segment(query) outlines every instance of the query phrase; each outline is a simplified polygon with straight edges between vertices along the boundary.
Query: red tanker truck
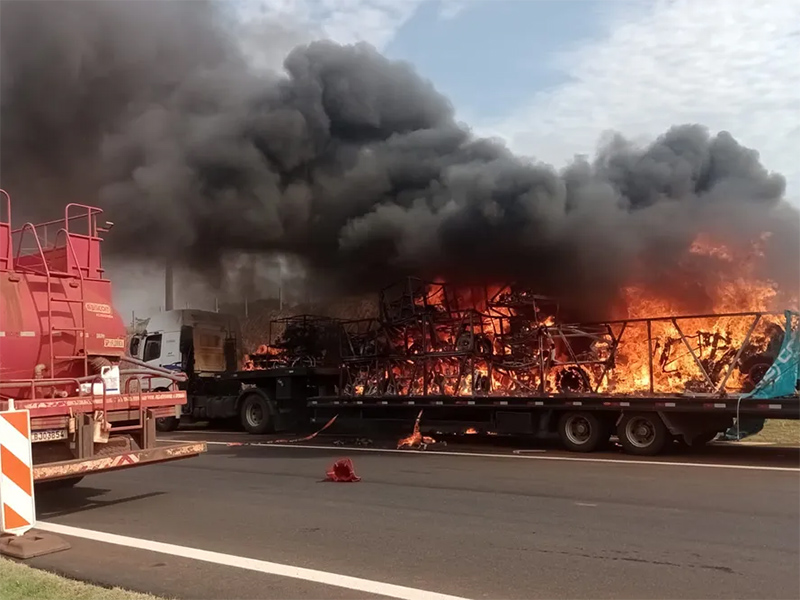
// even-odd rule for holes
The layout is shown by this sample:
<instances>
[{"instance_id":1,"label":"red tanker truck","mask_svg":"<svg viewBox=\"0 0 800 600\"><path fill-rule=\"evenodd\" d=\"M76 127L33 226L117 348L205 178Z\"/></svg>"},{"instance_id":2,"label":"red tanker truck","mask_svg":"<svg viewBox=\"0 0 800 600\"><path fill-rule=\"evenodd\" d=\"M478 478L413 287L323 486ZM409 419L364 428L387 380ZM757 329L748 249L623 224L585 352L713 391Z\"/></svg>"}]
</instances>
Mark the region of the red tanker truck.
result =
<instances>
[{"instance_id":1,"label":"red tanker truck","mask_svg":"<svg viewBox=\"0 0 800 600\"><path fill-rule=\"evenodd\" d=\"M190 457L206 452L205 443L157 444L155 423L160 418L178 415L187 395L175 385L186 378L183 374L156 368L125 356L126 327L112 304L112 284L105 276L101 260L101 235L109 230L112 223L99 224L101 209L78 204L67 205L63 219L35 225L28 222L18 229L11 229L11 197L0 189L0 411L13 407L30 410L35 482L54 487L71 486L88 474ZM161 391L152 391L150 381L159 378ZM165 392L163 386L165 378L170 382Z\"/></svg>"}]
</instances>

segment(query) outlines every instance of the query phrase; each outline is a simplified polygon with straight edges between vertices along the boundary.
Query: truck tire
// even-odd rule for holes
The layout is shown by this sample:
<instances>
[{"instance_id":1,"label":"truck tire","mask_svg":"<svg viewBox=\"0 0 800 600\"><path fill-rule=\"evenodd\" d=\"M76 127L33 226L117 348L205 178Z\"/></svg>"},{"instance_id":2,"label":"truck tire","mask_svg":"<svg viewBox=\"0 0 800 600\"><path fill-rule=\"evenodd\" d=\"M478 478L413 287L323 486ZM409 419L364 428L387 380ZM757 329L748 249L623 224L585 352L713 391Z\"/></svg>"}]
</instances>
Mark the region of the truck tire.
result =
<instances>
[{"instance_id":1,"label":"truck tire","mask_svg":"<svg viewBox=\"0 0 800 600\"><path fill-rule=\"evenodd\" d=\"M241 423L246 432L253 434L264 434L272 431L273 423L269 402L260 394L255 394L251 393L244 397L240 409Z\"/></svg>"},{"instance_id":2,"label":"truck tire","mask_svg":"<svg viewBox=\"0 0 800 600\"><path fill-rule=\"evenodd\" d=\"M174 417L160 417L156 419L156 430L160 432L172 432L177 430L180 424L180 419Z\"/></svg>"},{"instance_id":3,"label":"truck tire","mask_svg":"<svg viewBox=\"0 0 800 600\"><path fill-rule=\"evenodd\" d=\"M171 417L160 417L156 419L156 430L160 432L172 432L178 429L181 419L173 416ZM160 387L153 390L156 392L165 392L170 391L166 388Z\"/></svg>"},{"instance_id":4,"label":"truck tire","mask_svg":"<svg viewBox=\"0 0 800 600\"><path fill-rule=\"evenodd\" d=\"M574 452L592 452L605 446L609 441L611 429L607 420L600 418L597 414L589 412L567 412L562 414L558 422L558 434L565 447Z\"/></svg>"},{"instance_id":5,"label":"truck tire","mask_svg":"<svg viewBox=\"0 0 800 600\"><path fill-rule=\"evenodd\" d=\"M623 415L617 427L617 434L620 443L625 451L630 454L644 456L653 456L659 454L672 438L661 418L657 413L632 413Z\"/></svg>"}]
</instances>

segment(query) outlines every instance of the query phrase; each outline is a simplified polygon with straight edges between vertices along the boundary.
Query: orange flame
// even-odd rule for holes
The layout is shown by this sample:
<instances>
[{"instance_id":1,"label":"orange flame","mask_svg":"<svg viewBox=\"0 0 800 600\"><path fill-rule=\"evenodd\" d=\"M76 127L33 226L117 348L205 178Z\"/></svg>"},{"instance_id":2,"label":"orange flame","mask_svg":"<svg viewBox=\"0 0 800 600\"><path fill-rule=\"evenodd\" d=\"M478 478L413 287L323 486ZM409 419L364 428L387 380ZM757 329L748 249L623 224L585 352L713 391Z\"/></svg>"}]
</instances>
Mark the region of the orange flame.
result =
<instances>
[{"instance_id":1,"label":"orange flame","mask_svg":"<svg viewBox=\"0 0 800 600\"><path fill-rule=\"evenodd\" d=\"M423 412L424 411L420 411L415 421L413 431L410 436L400 439L397 445L397 449L409 448L412 449L426 449L428 445L436 443L434 438L427 436L423 436L420 432L420 422Z\"/></svg>"}]
</instances>

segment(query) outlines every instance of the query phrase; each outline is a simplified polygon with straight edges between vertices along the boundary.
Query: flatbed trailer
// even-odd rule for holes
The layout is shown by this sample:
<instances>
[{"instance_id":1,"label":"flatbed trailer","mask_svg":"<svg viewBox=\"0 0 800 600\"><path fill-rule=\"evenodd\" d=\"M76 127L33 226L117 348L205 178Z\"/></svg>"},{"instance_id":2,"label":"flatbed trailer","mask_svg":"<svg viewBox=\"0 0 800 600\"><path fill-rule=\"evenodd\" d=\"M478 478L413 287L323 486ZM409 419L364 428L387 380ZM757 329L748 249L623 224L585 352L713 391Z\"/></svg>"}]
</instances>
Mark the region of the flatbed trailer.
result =
<instances>
[{"instance_id":1,"label":"flatbed trailer","mask_svg":"<svg viewBox=\"0 0 800 600\"><path fill-rule=\"evenodd\" d=\"M335 414L346 427L349 420L376 422L399 422L410 423L423 411L423 430L433 433L462 433L467 429L477 432L542 437L557 435L568 450L579 452L589 452L604 449L612 435L616 435L624 449L631 454L654 455L664 451L671 440L677 439L691 446L703 445L738 421L750 419L800 419L800 397L773 398L768 400L730 398L670 396L640 397L625 397L601 395L585 395L566 397L511 397L505 398L436 396L343 398L339 396L311 397L307 403L313 410L312 422L322 424Z\"/></svg>"},{"instance_id":2,"label":"flatbed trailer","mask_svg":"<svg viewBox=\"0 0 800 600\"><path fill-rule=\"evenodd\" d=\"M219 381L236 389L237 393L219 398L227 408L221 414L240 417L244 428L251 433L269 433L279 431L302 431L321 426L338 414L337 425L360 431L375 429L377 423L409 427L422 410L422 428L432 433L462 433L468 429L484 433L542 437L557 435L567 449L578 452L590 452L603 449L615 434L625 450L631 454L654 455L666 449L669 442L676 439L692 446L704 444L736 423L750 419L800 419L800 397L796 395L766 399L714 394L633 396L599 394L501 397L432 395L422 396L375 395L350 397L335 393L346 374L343 369L332 367L288 367L233 372L219 377Z\"/></svg>"},{"instance_id":3,"label":"flatbed trailer","mask_svg":"<svg viewBox=\"0 0 800 600\"><path fill-rule=\"evenodd\" d=\"M208 377L195 377L186 384L189 390L188 402L183 406L182 417L191 422L198 421L237 420L248 433L259 434L283 431L301 431L312 423L311 417L313 410L308 407L307 400L310 396L333 392L341 374L339 368L291 367L282 367L265 370L246 370L221 373ZM162 430L177 428L177 420L171 420L168 428L161 425Z\"/></svg>"},{"instance_id":4,"label":"flatbed trailer","mask_svg":"<svg viewBox=\"0 0 800 600\"><path fill-rule=\"evenodd\" d=\"M744 312L633 319L576 325L543 318L545 302L529 294L498 295L481 310L459 307L443 286L411 286L397 301L382 298L381 318L346 321L303 315L278 320L278 335L242 361L246 369L192 377L187 385L189 400L183 415L193 419L238 418L247 432L302 431L326 423L337 414L337 426L374 431L379 422L413 423L422 410L421 426L432 432L465 432L468 428L488 433L559 437L568 449L580 452L599 450L615 435L628 453L647 455L658 454L675 438L689 445L703 444L736 424L745 432L753 419L800 419L800 398L797 387L800 346L800 315L789 310L781 314ZM212 312L206 319L196 315L195 327L209 327L220 316ZM762 387L778 377L782 392ZM147 339L163 335L157 329L146 333ZM196 332L180 339L200 340Z\"/></svg>"},{"instance_id":5,"label":"flatbed trailer","mask_svg":"<svg viewBox=\"0 0 800 600\"><path fill-rule=\"evenodd\" d=\"M380 319L344 322L342 326L341 377L335 393L308 398L314 422L321 423L338 413L341 425L350 418L371 421L409 421L423 412L422 427L431 431L464 432L465 428L497 434L557 435L568 449L585 453L603 448L614 434L628 453L647 455L659 454L674 438L692 446L705 443L732 426L763 419L800 419L800 315L792 310L781 313L744 312L639 318L593 323L559 323L550 301L526 292L502 291L480 303L484 310L476 310L474 297L463 307L459 294L443 285L411 282L391 298L382 296Z\"/></svg>"},{"instance_id":6,"label":"flatbed trailer","mask_svg":"<svg viewBox=\"0 0 800 600\"><path fill-rule=\"evenodd\" d=\"M653 455L662 452L671 440L678 439L689 445L703 444L743 419L800 419L800 398L796 395L768 399L746 398L741 395L702 394L620 395L599 394L510 396L450 395L372 395L350 396L341 394L341 382L347 375L346 369L334 367L282 367L220 374L204 384L208 393L215 387L218 394L190 397L183 414L196 421L211 418L237 418L247 432L258 434L282 431L303 431L323 424L338 414L337 425L359 429L372 428L379 422L409 425L423 411L422 427L431 432L462 433L467 429L488 433L540 436L557 435L568 449L577 452L589 452L602 449L615 434L626 451L634 454Z\"/></svg>"}]
</instances>

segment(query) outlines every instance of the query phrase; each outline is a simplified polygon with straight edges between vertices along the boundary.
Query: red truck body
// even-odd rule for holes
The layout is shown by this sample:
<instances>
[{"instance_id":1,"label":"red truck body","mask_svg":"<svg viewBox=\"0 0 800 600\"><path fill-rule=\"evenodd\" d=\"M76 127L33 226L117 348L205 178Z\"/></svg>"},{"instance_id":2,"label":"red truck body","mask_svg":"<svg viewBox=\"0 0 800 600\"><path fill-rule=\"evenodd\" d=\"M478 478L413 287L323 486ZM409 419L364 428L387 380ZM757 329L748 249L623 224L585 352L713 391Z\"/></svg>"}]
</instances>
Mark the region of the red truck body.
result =
<instances>
[{"instance_id":1,"label":"red truck body","mask_svg":"<svg viewBox=\"0 0 800 600\"><path fill-rule=\"evenodd\" d=\"M149 380L165 374L125 358L126 328L112 302L112 283L105 278L101 257L101 234L108 230L98 225L101 209L69 203L63 219L36 225L27 223L14 231L11 226L11 197L0 189L0 408L6 408L13 399L15 407L30 410L36 480L63 479L74 481L88 473L198 455L206 450L203 444L158 445L155 436L155 419L176 415L187 396L174 385L184 377L175 373L166 374L174 382L169 391L150 391ZM119 390L107 390L102 371L122 367Z\"/></svg>"}]
</instances>

